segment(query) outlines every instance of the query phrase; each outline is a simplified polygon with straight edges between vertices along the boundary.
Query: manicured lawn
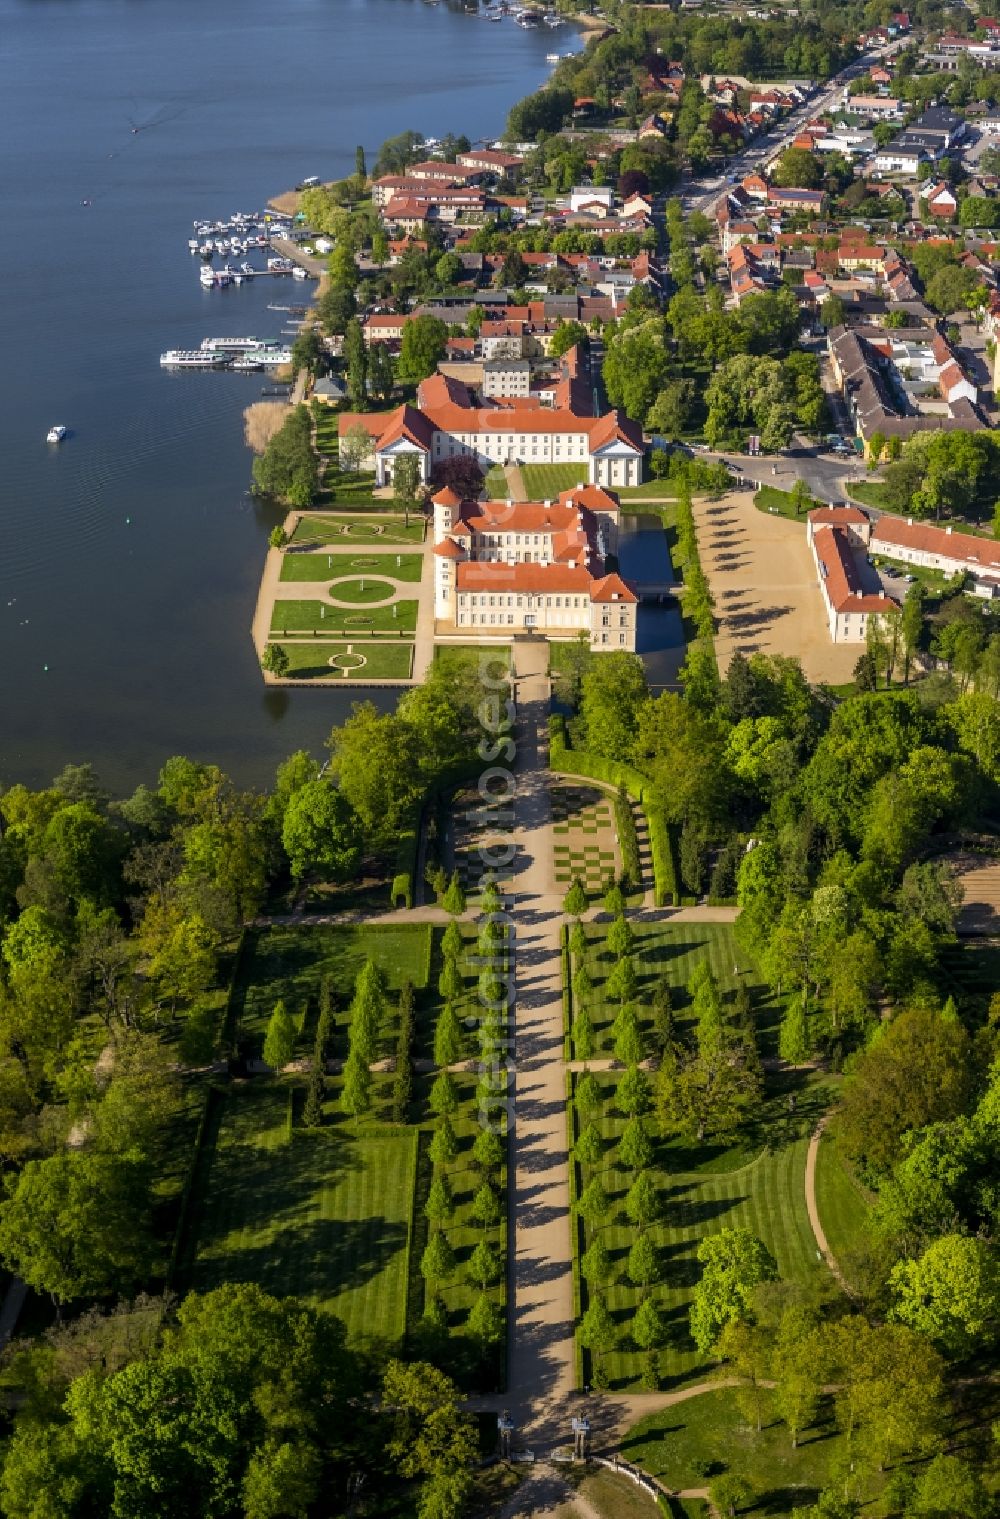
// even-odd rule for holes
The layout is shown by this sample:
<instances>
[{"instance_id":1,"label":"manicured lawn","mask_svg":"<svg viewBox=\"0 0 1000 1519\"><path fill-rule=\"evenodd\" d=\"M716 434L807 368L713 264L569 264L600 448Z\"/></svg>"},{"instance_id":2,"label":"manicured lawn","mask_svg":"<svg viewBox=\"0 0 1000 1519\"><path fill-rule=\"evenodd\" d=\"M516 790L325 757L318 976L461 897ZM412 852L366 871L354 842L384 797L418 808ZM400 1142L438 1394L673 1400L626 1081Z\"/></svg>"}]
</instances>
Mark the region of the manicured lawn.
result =
<instances>
[{"instance_id":1,"label":"manicured lawn","mask_svg":"<svg viewBox=\"0 0 1000 1519\"><path fill-rule=\"evenodd\" d=\"M252 1053L260 1053L268 1019L277 1000L282 999L303 1030L296 1054L305 1055L311 1051L318 1011L318 999L322 979L329 976L335 1000L333 1058L346 1058L347 1013L356 976L367 958L371 958L386 976L390 1013L384 1031L384 1054L393 1052L396 1030L393 1009L404 978L420 989L427 986L430 958L430 928L426 925L386 925L375 927L307 923L302 926L276 926L248 931L234 986L232 1006L236 1032Z\"/></svg>"},{"instance_id":2,"label":"manicured lawn","mask_svg":"<svg viewBox=\"0 0 1000 1519\"><path fill-rule=\"evenodd\" d=\"M335 543L343 548L345 538L355 539L382 544L419 544L423 542L426 529L425 518L411 515L408 525L402 515L396 516L386 514L384 502L373 502L373 516L356 517L347 512L339 515L317 514L302 518L293 531L291 543L320 546ZM374 515L375 509L382 515Z\"/></svg>"},{"instance_id":3,"label":"manicured lawn","mask_svg":"<svg viewBox=\"0 0 1000 1519\"><path fill-rule=\"evenodd\" d=\"M506 474L503 468L498 466L492 466L487 474L484 485L488 500L506 500L509 488L507 482Z\"/></svg>"},{"instance_id":4,"label":"manicured lawn","mask_svg":"<svg viewBox=\"0 0 1000 1519\"><path fill-rule=\"evenodd\" d=\"M848 496L862 504L885 510L886 506L884 491L884 487L881 483L872 481L861 481L848 484Z\"/></svg>"},{"instance_id":5,"label":"manicured lawn","mask_svg":"<svg viewBox=\"0 0 1000 1519\"><path fill-rule=\"evenodd\" d=\"M347 577L337 579L330 587L331 598L354 605L364 605L369 603L383 601L395 594L392 583L375 574L355 578Z\"/></svg>"},{"instance_id":6,"label":"manicured lawn","mask_svg":"<svg viewBox=\"0 0 1000 1519\"><path fill-rule=\"evenodd\" d=\"M231 1087L216 1099L196 1180L190 1225L181 1262L182 1285L205 1289L223 1280L257 1280L273 1291L296 1292L322 1302L344 1317L353 1338L396 1341L406 1327L419 1340L426 1288L419 1267L430 1228L423 1209L432 1176L427 1146L433 1119L427 1103L434 1073L416 1075L409 1125L392 1125L392 1074L375 1072L372 1085L373 1109L357 1126L340 1108L341 1077L327 1077L322 1132L303 1131L304 1078L254 1077ZM330 1058L341 1061L347 1053L348 1009L357 972L369 956L383 971L388 987L379 1054L388 1055L396 1048L398 991L405 978L415 986L415 1058L430 1056L440 1002L441 930L427 925L355 926L310 923L248 930L232 990L229 1042L246 1056L258 1055L275 1001L281 996L301 1027L296 1055L312 1049L322 980L328 977L335 1010ZM456 1207L444 1226L456 1256L456 1270L439 1288L453 1345L448 1367L469 1387L499 1387L502 1348L486 1367L463 1332L478 1291L467 1279L465 1264L484 1232L472 1215L472 1200L482 1178L471 1163L471 1148L481 1126L475 1074L455 1073L460 1106L452 1118L460 1149L448 1172ZM459 958L464 990L454 1001L463 1026L478 1010L475 926L461 926L469 950ZM505 1225L490 1228L486 1237L504 1251ZM502 1282L490 1289L499 1304L505 1295ZM288 1136L289 1090L293 1093L291 1141ZM473 1034L466 1032L467 1055L474 1052Z\"/></svg>"},{"instance_id":7,"label":"manicured lawn","mask_svg":"<svg viewBox=\"0 0 1000 1519\"><path fill-rule=\"evenodd\" d=\"M521 472L528 500L555 499L563 492L574 488L587 481L588 475L586 464L581 463L522 465Z\"/></svg>"},{"instance_id":8,"label":"manicured lawn","mask_svg":"<svg viewBox=\"0 0 1000 1519\"><path fill-rule=\"evenodd\" d=\"M436 644L434 652L435 661L445 669L459 673L470 679L476 678L480 667L480 660L485 657L489 660L489 673L492 679L498 678L501 667L509 668L511 651L508 645L485 644L481 646L462 644Z\"/></svg>"},{"instance_id":9,"label":"manicured lawn","mask_svg":"<svg viewBox=\"0 0 1000 1519\"><path fill-rule=\"evenodd\" d=\"M331 636L349 635L356 630L361 639L374 629L412 633L416 626L417 602L408 600L396 601L383 606L367 607L363 601L350 599L350 591L361 583L346 581L340 584L348 588L348 606L336 606L322 600L277 599L273 605L270 631L271 637L301 633ZM387 582L381 582L378 596L385 594ZM365 582L374 588L377 582ZM341 585L334 594L341 595ZM388 591L391 595L394 589L388 585ZM353 606L364 610L352 611Z\"/></svg>"},{"instance_id":10,"label":"manicured lawn","mask_svg":"<svg viewBox=\"0 0 1000 1519\"><path fill-rule=\"evenodd\" d=\"M686 988L696 965L706 957L723 993L733 992L740 979L746 976L753 995L758 1028L762 1036L762 1054L772 1054L776 1020L780 1017L780 1007L758 978L745 953L737 944L732 924L694 923L679 924L667 923L632 923L636 946L633 957L639 983L640 1021L647 1027L652 1025L648 1005L657 981L663 976L671 986L673 1013L683 1024L688 998ZM605 1002L602 987L615 962L606 947L607 924L584 924L588 940L587 965L595 988L589 1008L602 1055L611 1053L610 1025L619 1010L616 1002Z\"/></svg>"},{"instance_id":11,"label":"manicured lawn","mask_svg":"<svg viewBox=\"0 0 1000 1519\"><path fill-rule=\"evenodd\" d=\"M821 1408L818 1424L793 1449L787 1428L772 1415L769 1393L762 1392L764 1429L759 1433L741 1410L733 1390L717 1390L680 1404L640 1422L626 1435L621 1454L674 1488L705 1487L713 1475L727 1470L748 1480L754 1488L753 1510L771 1516L785 1515L812 1502L820 1489L826 1487L831 1466L843 1449L844 1439L833 1426L828 1407ZM882 1477L871 1474L867 1496L872 1496L882 1486Z\"/></svg>"},{"instance_id":12,"label":"manicured lawn","mask_svg":"<svg viewBox=\"0 0 1000 1519\"><path fill-rule=\"evenodd\" d=\"M394 579L419 583L424 561L420 554L362 553L356 554L311 552L284 554L280 578L284 582L303 581L316 582L329 581L338 576L353 572L390 574Z\"/></svg>"},{"instance_id":13,"label":"manicured lawn","mask_svg":"<svg viewBox=\"0 0 1000 1519\"><path fill-rule=\"evenodd\" d=\"M614 798L593 785L567 783L551 787L554 836L554 864L556 885L566 891L575 879L580 879L589 896L596 897L620 872L614 817Z\"/></svg>"},{"instance_id":14,"label":"manicured lawn","mask_svg":"<svg viewBox=\"0 0 1000 1519\"><path fill-rule=\"evenodd\" d=\"M668 1326L668 1342L659 1359L665 1385L703 1378L715 1365L699 1353L689 1336L688 1313L693 1288L701 1273L696 1253L699 1240L726 1227L745 1226L764 1241L775 1257L781 1279L806 1285L821 1269L805 1208L804 1177L808 1136L828 1097L824 1085L797 1077L787 1085L796 1089L796 1113L788 1113L787 1090L774 1090L763 1106L759 1123L729 1150L707 1144L694 1151L658 1140L651 1173L661 1189L662 1221L650 1231L661 1252L663 1279L654 1294ZM606 1100L596 1121L606 1145L600 1177L613 1202L608 1222L600 1229L575 1221L574 1246L581 1250L600 1233L614 1260L615 1280L604 1289L621 1337L618 1349L602 1359L614 1388L639 1384L644 1359L629 1340L629 1329L642 1295L624 1276L628 1252L637 1235L624 1210L624 1197L634 1177L615 1163L614 1149L625 1122L614 1106L617 1073L600 1078ZM576 1165L578 1190L588 1180ZM584 1374L589 1381L593 1368L588 1357ZM587 1308L587 1287L584 1283L582 1307ZM574 1133L579 1133L579 1117L574 1113Z\"/></svg>"},{"instance_id":15,"label":"manicured lawn","mask_svg":"<svg viewBox=\"0 0 1000 1519\"><path fill-rule=\"evenodd\" d=\"M861 1187L848 1170L829 1135L825 1135L820 1143L817 1159L816 1178L817 1211L830 1248L841 1269L849 1281L852 1256L863 1245L866 1235L870 1209Z\"/></svg>"},{"instance_id":16,"label":"manicured lawn","mask_svg":"<svg viewBox=\"0 0 1000 1519\"><path fill-rule=\"evenodd\" d=\"M807 513L815 507L821 504L810 495L806 501L802 511L797 514L791 493L764 484L755 494L754 503L758 510L773 514L779 514L804 526Z\"/></svg>"},{"instance_id":17,"label":"manicured lawn","mask_svg":"<svg viewBox=\"0 0 1000 1519\"><path fill-rule=\"evenodd\" d=\"M350 643L321 641L296 643L282 642L289 659L288 675L293 678L337 681L345 678L342 672L328 663L331 658L343 655L357 654L363 656L365 663L349 670L347 678L356 678L392 680L408 679L412 671L413 646L411 642L401 640L397 642L386 640L380 643L352 639Z\"/></svg>"},{"instance_id":18,"label":"manicured lawn","mask_svg":"<svg viewBox=\"0 0 1000 1519\"><path fill-rule=\"evenodd\" d=\"M351 1342L397 1346L405 1330L410 1205L415 1171L416 1133L409 1129L371 1134L341 1119L321 1133L287 1131L288 1087L282 1082L260 1077L247 1086L230 1089L218 1102L209 1121L192 1210L193 1239L184 1277L195 1290L206 1291L229 1281L253 1281L277 1295L297 1294L332 1311L345 1322ZM330 1119L337 1117L331 1092Z\"/></svg>"},{"instance_id":19,"label":"manicured lawn","mask_svg":"<svg viewBox=\"0 0 1000 1519\"><path fill-rule=\"evenodd\" d=\"M616 487L615 492L620 498L622 502L650 500L652 501L673 500L677 499L676 487L668 480L657 481L653 480L637 486L629 487Z\"/></svg>"}]
</instances>

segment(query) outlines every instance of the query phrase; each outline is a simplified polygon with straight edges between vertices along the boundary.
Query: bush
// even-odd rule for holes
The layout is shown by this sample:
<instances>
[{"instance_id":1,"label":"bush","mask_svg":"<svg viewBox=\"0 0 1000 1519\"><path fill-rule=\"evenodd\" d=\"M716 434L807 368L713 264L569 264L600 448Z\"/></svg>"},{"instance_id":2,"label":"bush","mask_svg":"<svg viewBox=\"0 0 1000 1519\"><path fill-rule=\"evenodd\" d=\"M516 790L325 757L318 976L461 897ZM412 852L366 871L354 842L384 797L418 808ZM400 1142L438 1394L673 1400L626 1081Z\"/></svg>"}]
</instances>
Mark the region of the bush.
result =
<instances>
[{"instance_id":1,"label":"bush","mask_svg":"<svg viewBox=\"0 0 1000 1519\"><path fill-rule=\"evenodd\" d=\"M394 908L400 906L409 909L413 906L412 897L412 876L407 870L394 875L391 888L391 904Z\"/></svg>"},{"instance_id":2,"label":"bush","mask_svg":"<svg viewBox=\"0 0 1000 1519\"><path fill-rule=\"evenodd\" d=\"M616 822L622 859L622 884L635 891L641 884L641 870L639 852L639 844L633 815L626 788L623 782L619 782L615 803Z\"/></svg>"},{"instance_id":3,"label":"bush","mask_svg":"<svg viewBox=\"0 0 1000 1519\"><path fill-rule=\"evenodd\" d=\"M657 906L679 905L680 896L678 864L676 854L676 841L660 808L651 802L645 806L654 879L655 902Z\"/></svg>"}]
</instances>

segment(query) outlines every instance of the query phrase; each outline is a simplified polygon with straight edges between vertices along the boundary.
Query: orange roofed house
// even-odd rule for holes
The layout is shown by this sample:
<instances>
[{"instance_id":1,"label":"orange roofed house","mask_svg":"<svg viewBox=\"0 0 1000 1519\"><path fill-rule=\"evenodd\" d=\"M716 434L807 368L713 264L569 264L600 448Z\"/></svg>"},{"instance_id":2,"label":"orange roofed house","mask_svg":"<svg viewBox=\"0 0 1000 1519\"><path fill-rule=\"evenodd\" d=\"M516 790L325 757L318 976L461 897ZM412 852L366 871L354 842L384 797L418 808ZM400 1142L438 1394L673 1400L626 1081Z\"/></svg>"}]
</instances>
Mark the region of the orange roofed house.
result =
<instances>
[{"instance_id":1,"label":"orange roofed house","mask_svg":"<svg viewBox=\"0 0 1000 1519\"><path fill-rule=\"evenodd\" d=\"M539 502L464 501L449 487L434 494L435 619L471 638L509 637L512 631L532 630L553 639L571 639L586 631L594 648L635 651L638 597L618 573L607 569L607 560L617 547L619 502L614 494L592 484L562 492L559 499Z\"/></svg>"},{"instance_id":2,"label":"orange roofed house","mask_svg":"<svg viewBox=\"0 0 1000 1519\"><path fill-rule=\"evenodd\" d=\"M641 483L643 452L642 429L613 409L599 418L573 410L570 406L486 409L474 406L467 387L438 373L420 384L416 406L405 404L386 414L342 414L339 420L340 437L361 423L373 441L367 465L374 465L377 487L391 483L395 460L405 453L418 455L421 482L429 484L436 466L451 457L473 457L486 472L493 465L558 463L579 465L581 481L606 487L626 487Z\"/></svg>"}]
</instances>

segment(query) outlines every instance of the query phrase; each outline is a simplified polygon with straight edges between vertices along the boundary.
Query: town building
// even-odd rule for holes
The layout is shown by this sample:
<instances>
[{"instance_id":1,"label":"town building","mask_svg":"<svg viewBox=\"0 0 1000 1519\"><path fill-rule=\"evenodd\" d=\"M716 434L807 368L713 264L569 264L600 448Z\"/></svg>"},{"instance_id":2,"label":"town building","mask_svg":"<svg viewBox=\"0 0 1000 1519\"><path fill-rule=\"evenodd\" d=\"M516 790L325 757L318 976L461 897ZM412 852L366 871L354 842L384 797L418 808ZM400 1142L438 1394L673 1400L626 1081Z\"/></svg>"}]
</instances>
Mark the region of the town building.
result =
<instances>
[{"instance_id":1,"label":"town building","mask_svg":"<svg viewBox=\"0 0 1000 1519\"><path fill-rule=\"evenodd\" d=\"M867 517L858 507L821 507L809 513L807 521L807 540L811 548L820 590L826 611L830 636L834 643L866 643L869 621L895 609L897 604L884 590L872 591L864 587L859 561L864 559L870 528Z\"/></svg>"},{"instance_id":2,"label":"town building","mask_svg":"<svg viewBox=\"0 0 1000 1519\"><path fill-rule=\"evenodd\" d=\"M366 467L374 467L377 487L391 483L395 460L403 454L417 454L421 482L429 484L437 466L454 457L473 458L485 472L495 466L553 463L580 464L582 481L610 488L634 486L641 482L644 449L641 428L614 410L596 418L574 403L547 407L533 404L492 408L477 407L466 385L438 374L421 384L417 406L405 404L388 413L344 414L339 418L340 437L360 424L368 433L372 444ZM567 393L579 388L579 381L566 380Z\"/></svg>"},{"instance_id":3,"label":"town building","mask_svg":"<svg viewBox=\"0 0 1000 1519\"><path fill-rule=\"evenodd\" d=\"M553 639L572 639L586 632L593 648L635 651L638 597L618 573L608 570L607 560L617 546L619 503L615 494L590 485L561 493L559 499L538 502L464 501L448 487L433 495L434 533L435 617L439 632L458 632L464 637L510 636L512 632L531 631Z\"/></svg>"}]
</instances>

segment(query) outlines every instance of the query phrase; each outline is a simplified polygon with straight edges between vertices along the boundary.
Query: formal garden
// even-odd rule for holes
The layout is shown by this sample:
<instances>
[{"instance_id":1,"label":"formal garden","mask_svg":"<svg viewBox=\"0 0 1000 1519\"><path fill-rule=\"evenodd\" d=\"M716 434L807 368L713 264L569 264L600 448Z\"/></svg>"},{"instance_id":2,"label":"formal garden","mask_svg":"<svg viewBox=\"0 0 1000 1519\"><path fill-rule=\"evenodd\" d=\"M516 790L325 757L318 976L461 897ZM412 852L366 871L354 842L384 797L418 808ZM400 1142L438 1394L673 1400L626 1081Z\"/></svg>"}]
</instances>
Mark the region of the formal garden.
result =
<instances>
[{"instance_id":1,"label":"formal garden","mask_svg":"<svg viewBox=\"0 0 1000 1519\"><path fill-rule=\"evenodd\" d=\"M309 581L323 582L331 581L337 576L386 574L396 581L420 582L424 563L423 555L360 550L356 556L345 553L341 544L336 544L336 552L311 551L287 553L283 556L280 579L284 582ZM338 591L338 599L347 599Z\"/></svg>"},{"instance_id":2,"label":"formal garden","mask_svg":"<svg viewBox=\"0 0 1000 1519\"><path fill-rule=\"evenodd\" d=\"M287 664L283 673L293 679L311 679L320 682L348 679L408 681L412 673L413 647L412 642L375 642L353 637L350 642L313 640L300 642L279 641L277 645L287 657Z\"/></svg>"},{"instance_id":3,"label":"formal garden","mask_svg":"<svg viewBox=\"0 0 1000 1519\"><path fill-rule=\"evenodd\" d=\"M491 923L454 922L448 927L314 924L247 929L234 976L225 1034L242 1075L209 1093L177 1267L181 1285L205 1291L223 1281L251 1281L271 1291L292 1291L332 1310L345 1322L351 1342L382 1352L403 1347L447 1354L467 1386L500 1386L503 1334L506 1157L502 1080L479 1079L472 1057L503 1056L501 1015L482 1013L483 997L497 1002L505 951ZM455 885L447 900L458 911L465 897Z\"/></svg>"},{"instance_id":4,"label":"formal garden","mask_svg":"<svg viewBox=\"0 0 1000 1519\"><path fill-rule=\"evenodd\" d=\"M290 541L293 546L321 548L331 544L343 549L345 540L358 540L359 544L415 546L423 543L427 527L426 519L421 515L410 514L408 522L403 515L385 515L385 503L373 503L375 510L372 514L354 515L349 511L336 514L306 513L301 516L292 533Z\"/></svg>"}]
</instances>

